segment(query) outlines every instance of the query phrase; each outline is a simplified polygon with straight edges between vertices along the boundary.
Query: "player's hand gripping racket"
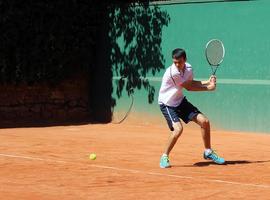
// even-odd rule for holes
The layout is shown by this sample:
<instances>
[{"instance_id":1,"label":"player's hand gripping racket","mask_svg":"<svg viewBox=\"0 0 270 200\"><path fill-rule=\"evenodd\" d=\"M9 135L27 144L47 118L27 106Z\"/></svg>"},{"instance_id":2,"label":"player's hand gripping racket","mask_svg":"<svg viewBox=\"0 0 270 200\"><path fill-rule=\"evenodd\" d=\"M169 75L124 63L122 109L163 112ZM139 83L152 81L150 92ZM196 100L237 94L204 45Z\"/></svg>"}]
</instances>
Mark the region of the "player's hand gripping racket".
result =
<instances>
[{"instance_id":1,"label":"player's hand gripping racket","mask_svg":"<svg viewBox=\"0 0 270 200\"><path fill-rule=\"evenodd\" d=\"M225 49L223 44L222 41L221 41L217 39L211 39L206 45L205 53L207 60L211 67L212 71L212 75L215 75L216 72L218 67L222 62L224 58L225 53Z\"/></svg>"}]
</instances>

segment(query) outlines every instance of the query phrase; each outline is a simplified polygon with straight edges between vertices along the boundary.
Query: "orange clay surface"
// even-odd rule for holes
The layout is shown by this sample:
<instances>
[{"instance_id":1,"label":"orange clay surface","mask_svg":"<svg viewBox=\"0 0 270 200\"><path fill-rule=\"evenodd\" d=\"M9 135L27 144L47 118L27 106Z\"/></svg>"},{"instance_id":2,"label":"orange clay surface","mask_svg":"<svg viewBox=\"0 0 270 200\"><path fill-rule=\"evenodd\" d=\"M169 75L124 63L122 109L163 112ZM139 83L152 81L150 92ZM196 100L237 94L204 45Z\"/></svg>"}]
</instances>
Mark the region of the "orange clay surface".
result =
<instances>
[{"instance_id":1,"label":"orange clay surface","mask_svg":"<svg viewBox=\"0 0 270 200\"><path fill-rule=\"evenodd\" d=\"M264 134L231 132L212 130L212 144L214 149L227 160L227 164L221 166L202 159L203 147L199 128L192 125L185 125L183 134L170 155L172 169L159 169L159 159L167 139L169 132L164 122L153 125L138 125L124 122L123 124L64 126L33 128L0 129L0 199L9 200L23 199L28 200L82 200L86 199L99 200L126 200L130 199L165 200L179 199L183 200L196 199L239 199L243 200L252 199L270 199L270 135ZM97 159L93 161L88 158L89 154L93 152L97 154Z\"/></svg>"}]
</instances>

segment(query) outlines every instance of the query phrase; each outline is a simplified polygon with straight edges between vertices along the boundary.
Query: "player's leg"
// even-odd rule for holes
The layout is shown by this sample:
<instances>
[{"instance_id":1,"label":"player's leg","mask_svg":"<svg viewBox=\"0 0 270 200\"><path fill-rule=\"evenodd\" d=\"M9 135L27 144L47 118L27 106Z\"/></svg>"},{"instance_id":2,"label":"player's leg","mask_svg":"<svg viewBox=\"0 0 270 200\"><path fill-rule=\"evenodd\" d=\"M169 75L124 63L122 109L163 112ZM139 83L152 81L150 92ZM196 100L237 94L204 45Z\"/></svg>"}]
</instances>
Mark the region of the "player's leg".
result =
<instances>
[{"instance_id":1,"label":"player's leg","mask_svg":"<svg viewBox=\"0 0 270 200\"><path fill-rule=\"evenodd\" d=\"M173 122L173 127L174 129L169 136L169 138L167 144L166 143L164 154L168 155L168 157L170 153L178 139L182 133L183 129L183 127L180 121L178 122Z\"/></svg>"},{"instance_id":2,"label":"player's leg","mask_svg":"<svg viewBox=\"0 0 270 200\"><path fill-rule=\"evenodd\" d=\"M161 157L160 160L160 167L163 168L167 168L171 167L169 160L169 155L171 151L175 145L178 139L182 133L183 129L182 125L180 121L180 120L177 122L172 122L172 125L173 129L169 136L168 140L166 144L164 152Z\"/></svg>"},{"instance_id":3,"label":"player's leg","mask_svg":"<svg viewBox=\"0 0 270 200\"><path fill-rule=\"evenodd\" d=\"M200 113L199 113L193 117L192 121L193 121L198 124L201 128L202 139L203 139L205 149L211 149L211 142L210 127L210 123L207 117Z\"/></svg>"},{"instance_id":4,"label":"player's leg","mask_svg":"<svg viewBox=\"0 0 270 200\"><path fill-rule=\"evenodd\" d=\"M193 105L185 98L184 98L181 103L177 110L181 119L186 123L190 123L188 122L193 121L198 124L201 128L202 137L204 142L204 145L206 149L210 149L211 148L210 133L210 124L208 119L200 112L198 108Z\"/></svg>"},{"instance_id":5,"label":"player's leg","mask_svg":"<svg viewBox=\"0 0 270 200\"><path fill-rule=\"evenodd\" d=\"M210 127L210 123L207 117L200 113L191 118L193 119L191 120L198 124L201 128L201 131L204 144L205 150L203 154L203 157L206 159L213 160L215 163L220 164L224 164L225 162L225 160L221 157L219 157L217 153L211 149L211 142Z\"/></svg>"},{"instance_id":6,"label":"player's leg","mask_svg":"<svg viewBox=\"0 0 270 200\"><path fill-rule=\"evenodd\" d=\"M175 108L167 106L163 104L160 106L161 111L167 122L168 126L171 131L170 135L165 147L164 152L161 157L160 160L160 167L162 168L166 168L171 167L169 160L169 155L171 151L176 143L183 130L183 128Z\"/></svg>"}]
</instances>

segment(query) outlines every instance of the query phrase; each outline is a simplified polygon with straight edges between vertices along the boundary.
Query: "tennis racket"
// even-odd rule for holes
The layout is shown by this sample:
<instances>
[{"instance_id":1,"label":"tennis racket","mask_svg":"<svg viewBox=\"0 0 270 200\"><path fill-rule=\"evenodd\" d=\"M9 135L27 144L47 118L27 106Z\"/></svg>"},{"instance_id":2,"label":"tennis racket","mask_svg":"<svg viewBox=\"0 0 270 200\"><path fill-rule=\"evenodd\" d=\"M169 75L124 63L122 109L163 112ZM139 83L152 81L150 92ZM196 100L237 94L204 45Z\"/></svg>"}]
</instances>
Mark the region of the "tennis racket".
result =
<instances>
[{"instance_id":1,"label":"tennis racket","mask_svg":"<svg viewBox=\"0 0 270 200\"><path fill-rule=\"evenodd\" d=\"M133 107L134 102L133 89L133 88L129 90L130 96L131 101L129 107L127 111L124 115L122 114L119 115L123 115L123 116L120 120L118 115L117 117L118 114L115 114L118 112L113 111L113 118L112 123L115 124L120 124L126 120L126 119L129 115Z\"/></svg>"},{"instance_id":2,"label":"tennis racket","mask_svg":"<svg viewBox=\"0 0 270 200\"><path fill-rule=\"evenodd\" d=\"M221 40L215 39L211 39L206 45L205 53L206 57L206 58L208 62L211 67L212 71L212 75L215 75L216 72L218 67L222 62L224 58L225 54L225 49L223 44Z\"/></svg>"}]
</instances>

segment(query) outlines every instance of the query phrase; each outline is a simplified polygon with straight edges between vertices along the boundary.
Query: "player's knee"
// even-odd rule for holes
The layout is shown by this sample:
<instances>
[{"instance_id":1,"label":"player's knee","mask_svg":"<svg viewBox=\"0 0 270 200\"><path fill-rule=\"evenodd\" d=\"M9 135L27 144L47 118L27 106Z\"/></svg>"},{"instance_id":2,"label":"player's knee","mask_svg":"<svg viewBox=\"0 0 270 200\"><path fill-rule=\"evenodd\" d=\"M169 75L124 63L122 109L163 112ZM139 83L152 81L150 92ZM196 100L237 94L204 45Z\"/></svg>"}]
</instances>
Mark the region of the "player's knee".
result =
<instances>
[{"instance_id":1,"label":"player's knee","mask_svg":"<svg viewBox=\"0 0 270 200\"><path fill-rule=\"evenodd\" d=\"M175 138L177 138L181 135L183 131L183 127L181 126L175 126L174 129L173 134Z\"/></svg>"},{"instance_id":2,"label":"player's knee","mask_svg":"<svg viewBox=\"0 0 270 200\"><path fill-rule=\"evenodd\" d=\"M203 128L209 127L210 126L210 122L209 119L205 118L201 121L201 123Z\"/></svg>"}]
</instances>

